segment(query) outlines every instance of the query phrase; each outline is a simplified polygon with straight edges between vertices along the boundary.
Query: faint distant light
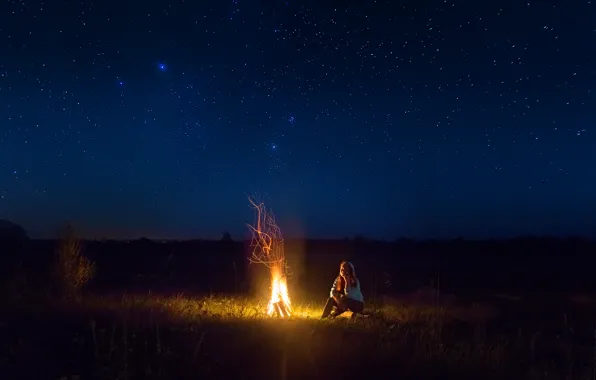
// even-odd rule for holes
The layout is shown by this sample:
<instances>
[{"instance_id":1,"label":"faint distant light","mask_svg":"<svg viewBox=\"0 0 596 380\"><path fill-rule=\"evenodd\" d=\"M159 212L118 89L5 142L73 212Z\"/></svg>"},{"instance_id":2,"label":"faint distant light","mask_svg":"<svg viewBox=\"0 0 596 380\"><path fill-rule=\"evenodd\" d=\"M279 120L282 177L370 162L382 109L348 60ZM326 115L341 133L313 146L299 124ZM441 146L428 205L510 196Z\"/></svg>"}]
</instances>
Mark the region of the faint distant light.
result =
<instances>
[{"instance_id":1,"label":"faint distant light","mask_svg":"<svg viewBox=\"0 0 596 380\"><path fill-rule=\"evenodd\" d=\"M272 144L272 149L275 150L279 147L278 146L277 144Z\"/></svg>"},{"instance_id":2,"label":"faint distant light","mask_svg":"<svg viewBox=\"0 0 596 380\"><path fill-rule=\"evenodd\" d=\"M161 71L166 71L167 67L165 63L160 63L159 62L158 67Z\"/></svg>"},{"instance_id":3,"label":"faint distant light","mask_svg":"<svg viewBox=\"0 0 596 380\"><path fill-rule=\"evenodd\" d=\"M122 87L124 84L124 82L122 81L118 81L118 85Z\"/></svg>"}]
</instances>

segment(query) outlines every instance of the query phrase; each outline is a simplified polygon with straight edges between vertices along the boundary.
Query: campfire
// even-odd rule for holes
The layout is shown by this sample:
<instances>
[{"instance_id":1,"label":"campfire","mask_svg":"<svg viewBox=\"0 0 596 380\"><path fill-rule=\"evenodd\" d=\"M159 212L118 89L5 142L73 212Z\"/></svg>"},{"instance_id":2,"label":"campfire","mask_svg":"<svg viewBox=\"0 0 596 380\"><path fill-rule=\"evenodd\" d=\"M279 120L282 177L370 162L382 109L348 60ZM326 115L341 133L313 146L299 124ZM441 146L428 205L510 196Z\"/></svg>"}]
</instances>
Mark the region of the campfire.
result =
<instances>
[{"instance_id":1,"label":"campfire","mask_svg":"<svg viewBox=\"0 0 596 380\"><path fill-rule=\"evenodd\" d=\"M274 216L268 211L263 203L257 203L249 198L249 200L256 212L256 220L255 225L247 225L252 233L252 239L251 244L252 252L249 259L251 263L264 265L269 269L271 278L271 293L267 309L268 316L276 315L281 318L283 318L291 316L292 310L287 285L287 278L288 268L284 251L284 241L280 229L276 224Z\"/></svg>"}]
</instances>

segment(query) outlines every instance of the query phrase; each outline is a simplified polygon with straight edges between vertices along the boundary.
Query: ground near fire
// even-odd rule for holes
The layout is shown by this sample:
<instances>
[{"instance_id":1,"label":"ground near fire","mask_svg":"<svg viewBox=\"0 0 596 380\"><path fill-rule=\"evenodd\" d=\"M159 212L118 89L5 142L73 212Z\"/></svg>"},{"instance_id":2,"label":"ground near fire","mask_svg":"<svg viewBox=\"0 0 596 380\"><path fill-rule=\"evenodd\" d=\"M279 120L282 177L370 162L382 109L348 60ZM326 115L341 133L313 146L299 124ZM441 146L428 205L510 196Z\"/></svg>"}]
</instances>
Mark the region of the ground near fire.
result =
<instances>
[{"instance_id":1,"label":"ground near fire","mask_svg":"<svg viewBox=\"0 0 596 380\"><path fill-rule=\"evenodd\" d=\"M406 240L389 243L375 242L362 238L337 241L285 240L285 255L288 263L287 282L291 313L289 317L271 311L271 268L248 261L255 250L251 241L234 241L228 234L220 241L157 242L146 239L127 242L80 242L73 230L67 230L58 241L8 241L2 244L2 312L0 316L0 377L48 379L229 378L359 378L384 375L402 378L480 378L593 379L595 372L596 336L594 310L595 281L591 273L595 244L577 239L520 239L503 242L417 242ZM350 259L356 266L370 317L318 319L341 260Z\"/></svg>"}]
</instances>

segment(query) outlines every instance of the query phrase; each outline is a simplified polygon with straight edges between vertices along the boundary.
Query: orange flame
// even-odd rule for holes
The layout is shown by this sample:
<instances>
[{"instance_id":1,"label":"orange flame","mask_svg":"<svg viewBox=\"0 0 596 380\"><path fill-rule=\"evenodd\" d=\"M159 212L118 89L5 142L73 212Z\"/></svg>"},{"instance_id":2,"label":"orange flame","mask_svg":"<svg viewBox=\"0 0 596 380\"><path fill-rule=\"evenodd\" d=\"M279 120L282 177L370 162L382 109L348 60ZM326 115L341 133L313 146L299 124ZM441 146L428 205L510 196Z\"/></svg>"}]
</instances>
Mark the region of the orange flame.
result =
<instances>
[{"instance_id":1,"label":"orange flame","mask_svg":"<svg viewBox=\"0 0 596 380\"><path fill-rule=\"evenodd\" d=\"M267 314L270 316L276 313L281 317L290 316L292 312L291 307L291 303L288 291L286 278L282 274L280 268L271 268L272 283L271 284L271 297L269 301Z\"/></svg>"}]
</instances>

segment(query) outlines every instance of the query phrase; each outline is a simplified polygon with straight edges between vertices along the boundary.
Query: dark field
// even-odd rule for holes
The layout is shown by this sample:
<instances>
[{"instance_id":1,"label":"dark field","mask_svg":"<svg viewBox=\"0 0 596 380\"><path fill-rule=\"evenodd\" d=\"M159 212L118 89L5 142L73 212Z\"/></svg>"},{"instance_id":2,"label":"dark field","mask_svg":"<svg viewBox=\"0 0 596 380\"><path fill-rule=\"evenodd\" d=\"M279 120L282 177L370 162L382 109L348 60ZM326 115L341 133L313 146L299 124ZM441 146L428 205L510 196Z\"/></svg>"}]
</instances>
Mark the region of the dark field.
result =
<instances>
[{"instance_id":1,"label":"dark field","mask_svg":"<svg viewBox=\"0 0 596 380\"><path fill-rule=\"evenodd\" d=\"M455 254L453 261L417 246L409 257L404 248L394 256L371 244L363 247L377 255L358 254L357 242L350 242L351 252L337 242L335 248L303 245L296 256L291 286L294 314L290 321L264 317L266 291L261 285L263 275L258 268L247 268L243 260L243 244L227 242L215 243L210 247L190 246L146 242L86 244L87 253L97 264L97 275L78 299L64 300L51 296L43 274L50 257L50 242L15 246L27 254L7 254L5 279L0 327L0 377L9 379L26 378L44 379L197 378L276 379L301 378L362 378L380 375L415 379L436 378L505 379L524 378L547 379L594 379L596 342L592 278L584 278L590 258L580 250L567 249L578 269L569 264L552 266L557 260L551 257L500 258L500 266L490 265L490 252L484 262L477 255ZM372 316L322 321L318 320L328 289L342 257L354 260ZM454 261L468 262L458 273ZM535 250L547 252L535 242ZM507 260L521 263L513 267Z\"/></svg>"}]
</instances>

